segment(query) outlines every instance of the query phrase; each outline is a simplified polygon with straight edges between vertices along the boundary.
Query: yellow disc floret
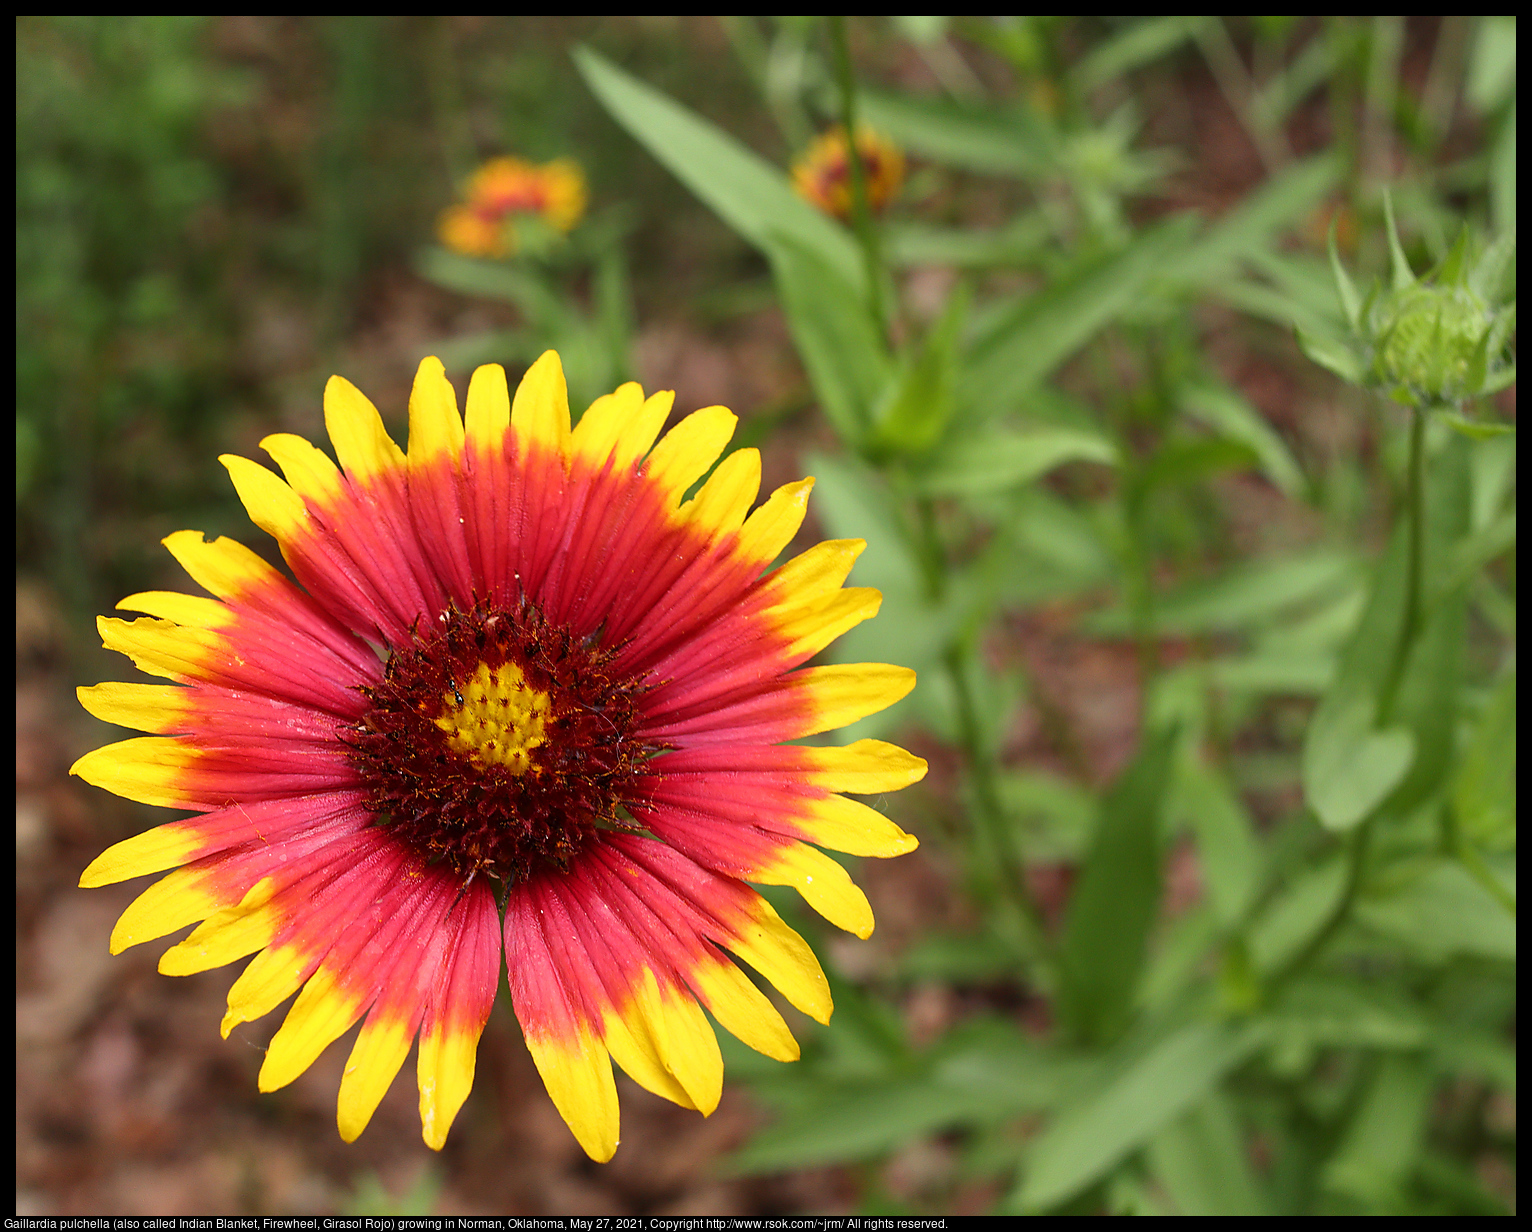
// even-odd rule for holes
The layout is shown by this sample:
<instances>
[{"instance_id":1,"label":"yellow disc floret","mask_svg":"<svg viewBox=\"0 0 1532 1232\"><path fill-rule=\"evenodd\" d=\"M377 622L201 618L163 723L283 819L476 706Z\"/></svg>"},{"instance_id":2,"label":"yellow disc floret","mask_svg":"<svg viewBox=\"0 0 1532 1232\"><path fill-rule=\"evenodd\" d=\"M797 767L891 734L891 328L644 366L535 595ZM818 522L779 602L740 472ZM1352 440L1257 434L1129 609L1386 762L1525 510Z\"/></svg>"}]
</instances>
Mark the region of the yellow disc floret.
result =
<instances>
[{"instance_id":1,"label":"yellow disc floret","mask_svg":"<svg viewBox=\"0 0 1532 1232\"><path fill-rule=\"evenodd\" d=\"M449 745L481 765L501 765L520 776L533 767L532 751L548 742L547 727L553 706L549 694L530 687L520 666L508 661L492 670L481 661L475 673L443 696L445 711L435 722L448 736Z\"/></svg>"}]
</instances>

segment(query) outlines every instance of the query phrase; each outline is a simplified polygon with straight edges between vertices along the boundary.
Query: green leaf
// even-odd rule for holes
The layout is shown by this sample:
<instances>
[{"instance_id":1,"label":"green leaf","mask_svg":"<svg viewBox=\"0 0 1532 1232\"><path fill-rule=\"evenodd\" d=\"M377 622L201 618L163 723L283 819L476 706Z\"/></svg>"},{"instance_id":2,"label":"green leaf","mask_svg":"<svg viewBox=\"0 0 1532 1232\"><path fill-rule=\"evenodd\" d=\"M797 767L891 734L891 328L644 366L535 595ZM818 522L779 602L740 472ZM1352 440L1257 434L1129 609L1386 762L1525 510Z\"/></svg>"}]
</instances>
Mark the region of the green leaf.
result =
<instances>
[{"instance_id":1,"label":"green leaf","mask_svg":"<svg viewBox=\"0 0 1532 1232\"><path fill-rule=\"evenodd\" d=\"M579 46L572 54L588 85L614 118L741 236L765 252L769 247L771 234L786 235L829 267L860 296L865 291L865 277L858 248L850 232L794 194L787 175L714 125L619 68L591 49Z\"/></svg>"},{"instance_id":2,"label":"green leaf","mask_svg":"<svg viewBox=\"0 0 1532 1232\"><path fill-rule=\"evenodd\" d=\"M1201 286L1229 277L1239 262L1270 243L1276 234L1310 213L1332 190L1339 177L1341 162L1334 154L1322 154L1286 168L1213 223L1192 247L1170 264L1164 275L1172 282Z\"/></svg>"},{"instance_id":3,"label":"green leaf","mask_svg":"<svg viewBox=\"0 0 1532 1232\"><path fill-rule=\"evenodd\" d=\"M1225 929L1212 909L1205 903L1199 903L1171 920L1164 922L1156 932L1155 943L1135 992L1134 1012L1154 1015L1172 1006L1195 984L1204 984L1209 958L1217 952Z\"/></svg>"},{"instance_id":4,"label":"green leaf","mask_svg":"<svg viewBox=\"0 0 1532 1232\"><path fill-rule=\"evenodd\" d=\"M1456 761L1459 699L1468 639L1467 596L1462 588L1434 598L1427 582L1424 618L1407 660L1397 699L1395 718L1407 724L1414 735L1417 756L1409 774L1388 806L1395 811L1409 810L1438 793ZM1469 526L1470 485L1469 455L1476 446L1458 437L1448 437L1442 448L1427 462L1423 572L1426 578L1449 577L1458 549L1464 542Z\"/></svg>"},{"instance_id":5,"label":"green leaf","mask_svg":"<svg viewBox=\"0 0 1532 1232\"><path fill-rule=\"evenodd\" d=\"M1097 802L1089 790L1067 779L1038 771L1012 771L999 775L998 789L1004 811L1019 833L1018 848L1026 852L1032 862L1079 861L1097 821Z\"/></svg>"},{"instance_id":6,"label":"green leaf","mask_svg":"<svg viewBox=\"0 0 1532 1232\"><path fill-rule=\"evenodd\" d=\"M1428 1146L1415 1161L1408 1194L1421 1193L1438 1200L1425 1208L1432 1213L1477 1216L1507 1216L1513 1213L1502 1198L1488 1191L1465 1161L1439 1153ZM1416 1213L1421 1209L1417 1206L1409 1213Z\"/></svg>"},{"instance_id":7,"label":"green leaf","mask_svg":"<svg viewBox=\"0 0 1532 1232\"><path fill-rule=\"evenodd\" d=\"M1182 388L1181 401L1189 412L1222 435L1245 445L1253 451L1266 475L1284 494L1295 498L1299 496L1304 485L1302 472L1280 436L1260 413L1241 395L1227 386L1208 383L1200 383Z\"/></svg>"},{"instance_id":8,"label":"green leaf","mask_svg":"<svg viewBox=\"0 0 1532 1232\"><path fill-rule=\"evenodd\" d=\"M1175 733L1155 733L1105 797L1090 849L1070 900L1059 955L1059 1013L1069 1030L1078 1038L1102 1042L1113 1037L1124 1027L1144 960L1148 935L1157 911L1161 886L1160 827L1169 780Z\"/></svg>"},{"instance_id":9,"label":"green leaf","mask_svg":"<svg viewBox=\"0 0 1532 1232\"><path fill-rule=\"evenodd\" d=\"M1515 513L1506 513L1481 526L1475 533L1460 540L1454 547L1448 568L1438 577L1432 577L1427 594L1439 601L1453 595L1460 588L1473 581L1486 566L1516 547L1517 519Z\"/></svg>"},{"instance_id":10,"label":"green leaf","mask_svg":"<svg viewBox=\"0 0 1532 1232\"><path fill-rule=\"evenodd\" d=\"M974 228L940 228L905 222L889 222L884 230L884 248L888 261L895 266L940 265L959 267L984 267L1022 264L1033 259L1052 234L1052 223L1040 210L1018 216L1008 225L992 229Z\"/></svg>"},{"instance_id":11,"label":"green leaf","mask_svg":"<svg viewBox=\"0 0 1532 1232\"><path fill-rule=\"evenodd\" d=\"M1305 870L1285 884L1257 919L1249 934L1250 958L1256 970L1264 974L1276 971L1310 939L1333 910L1343 891L1346 879L1344 862L1337 856L1312 869Z\"/></svg>"},{"instance_id":12,"label":"green leaf","mask_svg":"<svg viewBox=\"0 0 1532 1232\"><path fill-rule=\"evenodd\" d=\"M1296 650L1263 648L1248 656L1235 656L1211 661L1206 669L1211 687L1235 693L1311 695L1321 695L1334 677L1335 656L1322 650L1305 647Z\"/></svg>"},{"instance_id":13,"label":"green leaf","mask_svg":"<svg viewBox=\"0 0 1532 1232\"><path fill-rule=\"evenodd\" d=\"M1515 228L1517 221L1518 151L1517 136L1517 113L1514 104L1494 137L1489 153L1489 184L1492 221L1497 231L1504 233Z\"/></svg>"},{"instance_id":14,"label":"green leaf","mask_svg":"<svg viewBox=\"0 0 1532 1232\"><path fill-rule=\"evenodd\" d=\"M804 471L817 480L810 505L829 538L865 539L867 546L855 564L852 576L855 584L883 589L914 590L921 581L920 567L909 550L893 500L882 477L866 465L848 457L813 452L804 459Z\"/></svg>"},{"instance_id":15,"label":"green leaf","mask_svg":"<svg viewBox=\"0 0 1532 1232\"><path fill-rule=\"evenodd\" d=\"M1480 17L1470 55L1466 90L1467 100L1482 115L1493 111L1515 95L1517 63L1517 19L1513 14Z\"/></svg>"},{"instance_id":16,"label":"green leaf","mask_svg":"<svg viewBox=\"0 0 1532 1232\"><path fill-rule=\"evenodd\" d=\"M824 1165L879 1155L915 1137L964 1122L994 1119L1003 1113L992 1094L981 1091L935 1087L924 1075L887 1083L828 1086L823 1099L793 1111L759 1134L729 1161L729 1170L738 1174L777 1172L794 1168Z\"/></svg>"},{"instance_id":17,"label":"green leaf","mask_svg":"<svg viewBox=\"0 0 1532 1232\"><path fill-rule=\"evenodd\" d=\"M1338 312L1333 269L1320 260L1300 252L1261 248L1247 254L1246 262L1267 279L1275 289L1291 302L1290 319L1306 330L1316 330L1344 339L1353 337L1352 331L1343 314ZM1223 284L1214 284L1220 292ZM1366 303L1358 311L1366 312Z\"/></svg>"},{"instance_id":18,"label":"green leaf","mask_svg":"<svg viewBox=\"0 0 1532 1232\"><path fill-rule=\"evenodd\" d=\"M1262 860L1253 820L1248 811L1221 775L1209 767L1196 762L1180 766L1174 798L1177 810L1196 836L1198 853L1209 899L1220 922L1227 927L1239 923L1254 901L1260 883Z\"/></svg>"},{"instance_id":19,"label":"green leaf","mask_svg":"<svg viewBox=\"0 0 1532 1232\"><path fill-rule=\"evenodd\" d=\"M1442 858L1433 860L1422 874L1390 892L1363 896L1356 905L1356 918L1362 925L1387 936L1428 962L1442 963L1462 954L1514 962L1516 954L1516 919L1456 861Z\"/></svg>"},{"instance_id":20,"label":"green leaf","mask_svg":"<svg viewBox=\"0 0 1532 1232\"><path fill-rule=\"evenodd\" d=\"M1258 463L1258 457L1250 447L1242 442L1220 437L1183 437L1166 440L1133 477L1129 501L1140 501L1149 494L1161 488L1189 485L1225 471L1248 469Z\"/></svg>"},{"instance_id":21,"label":"green leaf","mask_svg":"<svg viewBox=\"0 0 1532 1232\"><path fill-rule=\"evenodd\" d=\"M1482 532L1504 513L1514 486L1517 455L1517 444L1514 436L1480 444L1470 451L1472 497L1471 504L1470 525L1477 532Z\"/></svg>"},{"instance_id":22,"label":"green leaf","mask_svg":"<svg viewBox=\"0 0 1532 1232\"><path fill-rule=\"evenodd\" d=\"M1277 288L1249 279L1235 279L1215 285L1218 298L1235 308L1258 318L1269 321L1284 329L1297 328L1301 347L1305 338L1311 339L1318 353L1326 354L1325 366L1329 367L1330 352L1347 346L1339 324L1328 310L1319 310L1284 288ZM1347 363L1343 356L1334 362Z\"/></svg>"},{"instance_id":23,"label":"green leaf","mask_svg":"<svg viewBox=\"0 0 1532 1232\"><path fill-rule=\"evenodd\" d=\"M1181 1027L1148 1050L1105 1087L1070 1104L1033 1143L1024 1177L1009 1205L1024 1212L1040 1212L1067 1200L1103 1176L1112 1166L1188 1108L1198 1103L1225 1075L1244 1061L1261 1043L1264 1029L1259 1024L1239 1025L1199 1022Z\"/></svg>"},{"instance_id":24,"label":"green leaf","mask_svg":"<svg viewBox=\"0 0 1532 1232\"><path fill-rule=\"evenodd\" d=\"M427 248L417 254L416 267L422 276L444 288L461 294L497 299L512 303L542 329L562 322L571 313L556 293L539 279L512 265L468 257L439 248Z\"/></svg>"},{"instance_id":25,"label":"green leaf","mask_svg":"<svg viewBox=\"0 0 1532 1232\"><path fill-rule=\"evenodd\" d=\"M450 375L466 375L483 364L498 363L513 369L518 365L530 365L547 347L546 339L537 337L527 330L495 330L468 334L460 334L427 345L426 353L439 357Z\"/></svg>"},{"instance_id":26,"label":"green leaf","mask_svg":"<svg viewBox=\"0 0 1532 1232\"><path fill-rule=\"evenodd\" d=\"M971 495L1014 487L1031 481L1065 462L1088 461L1114 466L1118 460L1116 448L1108 438L1090 429L1046 428L1024 431L996 428L957 433L931 460L915 481L927 495Z\"/></svg>"},{"instance_id":27,"label":"green leaf","mask_svg":"<svg viewBox=\"0 0 1532 1232\"><path fill-rule=\"evenodd\" d=\"M1189 636L1214 632L1240 632L1268 627L1290 628L1299 612L1354 588L1358 563L1343 553L1320 549L1293 556L1271 557L1236 566L1210 579L1195 581L1169 591L1155 600L1155 627L1162 635ZM1126 633L1130 627L1126 613L1116 608L1088 622L1090 631L1111 634Z\"/></svg>"},{"instance_id":28,"label":"green leaf","mask_svg":"<svg viewBox=\"0 0 1532 1232\"><path fill-rule=\"evenodd\" d=\"M1095 46L1078 61L1070 73L1071 84L1081 92L1087 93L1167 54L1194 36L1198 26L1208 19L1200 17L1169 16L1144 18L1132 22Z\"/></svg>"},{"instance_id":29,"label":"green leaf","mask_svg":"<svg viewBox=\"0 0 1532 1232\"><path fill-rule=\"evenodd\" d=\"M1392 195L1389 186L1383 188L1383 199L1387 237L1389 242L1391 287L1396 292L1408 289L1416 283L1416 278L1404 253L1399 237L1393 208Z\"/></svg>"},{"instance_id":30,"label":"green leaf","mask_svg":"<svg viewBox=\"0 0 1532 1232\"><path fill-rule=\"evenodd\" d=\"M1439 1025L1430 1023L1417 1005L1384 986L1360 986L1355 980L1309 975L1296 979L1264 1016L1270 1027L1270 1053L1279 1059L1285 1054L1306 1063L1317 1051L1337 1048L1379 1050L1415 1050L1440 1036Z\"/></svg>"},{"instance_id":31,"label":"green leaf","mask_svg":"<svg viewBox=\"0 0 1532 1232\"><path fill-rule=\"evenodd\" d=\"M1491 851L1509 850L1516 845L1517 754L1516 674L1513 668L1500 680L1480 717L1455 773L1451 798L1459 829L1468 840Z\"/></svg>"},{"instance_id":32,"label":"green leaf","mask_svg":"<svg viewBox=\"0 0 1532 1232\"><path fill-rule=\"evenodd\" d=\"M1142 290L1173 256L1186 248L1197 223L1194 216L1182 215L1148 228L1121 250L1081 262L1053 285L1041 292L1023 294L988 311L985 321L977 324L971 341L970 360L960 381L958 403L961 410L989 420L1017 406L1028 392L1114 318L1140 305Z\"/></svg>"},{"instance_id":33,"label":"green leaf","mask_svg":"<svg viewBox=\"0 0 1532 1232\"><path fill-rule=\"evenodd\" d=\"M849 458L814 454L807 459L807 472L818 479L812 505L829 538L863 538L868 545L851 574L854 585L872 586L882 592L883 602L877 618L859 625L837 639L828 652L834 662L895 662L915 669L919 681L913 693L894 706L835 732L833 738L838 744L885 735L898 725L926 715L928 707L938 704L932 690L942 673L941 660L962 611L956 576L948 582L955 598L946 605L937 606L928 594L919 563L911 553L896 510L882 477L865 465Z\"/></svg>"},{"instance_id":34,"label":"green leaf","mask_svg":"<svg viewBox=\"0 0 1532 1232\"><path fill-rule=\"evenodd\" d=\"M1432 1023L1429 1043L1438 1071L1467 1075L1485 1082L1514 1096L1517 1088L1517 1050L1515 1037L1492 1026L1488 1028L1438 1020ZM1506 988L1507 992L1514 996L1514 988Z\"/></svg>"},{"instance_id":35,"label":"green leaf","mask_svg":"<svg viewBox=\"0 0 1532 1232\"><path fill-rule=\"evenodd\" d=\"M1431 1076L1419 1056L1384 1054L1346 1130L1342 1142L1323 1170L1323 1185L1329 1190L1368 1204L1373 1209L1390 1206L1401 1198L1399 1191L1421 1148L1433 1084Z\"/></svg>"},{"instance_id":36,"label":"green leaf","mask_svg":"<svg viewBox=\"0 0 1532 1232\"><path fill-rule=\"evenodd\" d=\"M1341 832L1356 825L1381 804L1408 774L1416 753L1415 735L1401 725L1382 730L1375 729L1376 703L1372 697L1358 694L1327 700L1316 714L1306 738L1302 767L1303 784L1308 802L1325 826Z\"/></svg>"},{"instance_id":37,"label":"green leaf","mask_svg":"<svg viewBox=\"0 0 1532 1232\"><path fill-rule=\"evenodd\" d=\"M1010 1025L984 1021L940 1043L911 1070L857 1082L819 1083L813 1097L795 1103L729 1161L730 1172L759 1173L866 1158L884 1153L913 1138L958 1125L989 1124L1053 1105L1080 1076L1084 1063L1055 1055L1034 1045Z\"/></svg>"},{"instance_id":38,"label":"green leaf","mask_svg":"<svg viewBox=\"0 0 1532 1232\"><path fill-rule=\"evenodd\" d=\"M1084 510L1037 485L1013 490L1009 498L1013 513L996 538L998 545L1013 547L1017 558L1027 562L1028 570L1023 570L1013 561L1010 583L1003 592L1005 598L1018 602L1065 593L1075 593L1115 579L1116 556L1104 542L1099 524ZM1030 571L1052 575L1040 591Z\"/></svg>"},{"instance_id":39,"label":"green leaf","mask_svg":"<svg viewBox=\"0 0 1532 1232\"><path fill-rule=\"evenodd\" d=\"M1364 614L1344 654L1337 675L1310 724L1303 755L1303 782L1308 802L1325 825L1338 830L1353 826L1397 791L1390 807L1407 809L1435 790L1453 758L1456 700L1461 675L1466 609L1461 593L1444 598L1430 610L1409 651L1392 723L1387 731L1376 730L1378 698L1390 674L1403 629L1408 567L1405 526L1398 525L1379 565ZM1467 529L1469 496L1468 442L1451 439L1427 467L1423 572L1425 577L1444 575L1450 567L1452 550Z\"/></svg>"},{"instance_id":40,"label":"green leaf","mask_svg":"<svg viewBox=\"0 0 1532 1232\"><path fill-rule=\"evenodd\" d=\"M904 453L920 453L930 448L940 437L953 413L957 355L957 340L966 313L968 298L967 288L960 286L951 296L943 315L911 357L907 356L874 416L875 426L869 446Z\"/></svg>"},{"instance_id":41,"label":"green leaf","mask_svg":"<svg viewBox=\"0 0 1532 1232\"><path fill-rule=\"evenodd\" d=\"M1005 108L985 107L949 99L921 98L861 89L857 101L860 117L910 152L950 165L989 174L1030 178L1050 170L1056 158L1056 137L1031 110L1018 107Z\"/></svg>"},{"instance_id":42,"label":"green leaf","mask_svg":"<svg viewBox=\"0 0 1532 1232\"><path fill-rule=\"evenodd\" d=\"M1514 425L1509 424L1471 419L1463 415L1451 412L1436 412L1436 417L1460 434L1473 440L1480 441L1502 436L1515 435L1516 429Z\"/></svg>"},{"instance_id":43,"label":"green leaf","mask_svg":"<svg viewBox=\"0 0 1532 1232\"><path fill-rule=\"evenodd\" d=\"M1310 331L1299 324L1296 328L1296 337L1300 348L1311 361L1333 373L1349 384L1362 385L1366 376L1366 366L1362 357L1346 342L1336 337Z\"/></svg>"},{"instance_id":44,"label":"green leaf","mask_svg":"<svg viewBox=\"0 0 1532 1232\"><path fill-rule=\"evenodd\" d=\"M908 980L936 980L949 984L966 985L999 983L1013 977L1018 958L1016 946L990 930L976 935L928 933L909 948L900 962L900 974Z\"/></svg>"},{"instance_id":45,"label":"green leaf","mask_svg":"<svg viewBox=\"0 0 1532 1232\"><path fill-rule=\"evenodd\" d=\"M1160 1130L1148 1143L1149 1169L1173 1200L1179 1214L1187 1216L1259 1216L1273 1213L1250 1164L1250 1154L1229 1100L1217 1091Z\"/></svg>"},{"instance_id":46,"label":"green leaf","mask_svg":"<svg viewBox=\"0 0 1532 1232\"><path fill-rule=\"evenodd\" d=\"M1353 332L1358 331L1361 327L1362 304L1360 295L1340 260L1335 243L1336 221L1332 219L1327 240L1327 250L1338 301L1346 319Z\"/></svg>"},{"instance_id":47,"label":"green leaf","mask_svg":"<svg viewBox=\"0 0 1532 1232\"><path fill-rule=\"evenodd\" d=\"M822 408L842 441L856 446L867 432L875 406L893 381L893 364L868 315L867 306L856 287L811 249L784 233L770 232L768 248L789 327Z\"/></svg>"},{"instance_id":48,"label":"green leaf","mask_svg":"<svg viewBox=\"0 0 1532 1232\"><path fill-rule=\"evenodd\" d=\"M1395 812L1407 811L1437 793L1456 761L1459 698L1468 631L1466 596L1459 590L1428 610L1427 618L1408 660L1396 707L1396 717L1409 726L1417 752L1409 773L1388 805Z\"/></svg>"}]
</instances>

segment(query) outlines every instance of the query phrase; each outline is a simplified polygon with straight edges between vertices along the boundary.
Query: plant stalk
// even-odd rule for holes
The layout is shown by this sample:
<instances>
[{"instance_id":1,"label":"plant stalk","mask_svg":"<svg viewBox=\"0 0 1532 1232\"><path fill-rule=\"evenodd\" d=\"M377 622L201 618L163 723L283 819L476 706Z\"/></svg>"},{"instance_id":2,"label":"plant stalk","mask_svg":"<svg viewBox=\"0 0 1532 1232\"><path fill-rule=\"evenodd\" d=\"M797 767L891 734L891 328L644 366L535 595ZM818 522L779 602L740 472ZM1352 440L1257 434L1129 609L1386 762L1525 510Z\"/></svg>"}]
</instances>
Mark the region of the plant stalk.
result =
<instances>
[{"instance_id":1,"label":"plant stalk","mask_svg":"<svg viewBox=\"0 0 1532 1232\"><path fill-rule=\"evenodd\" d=\"M1406 590L1402 620L1390 667L1379 699L1377 726L1384 729L1392 722L1399 690L1419 628L1422 605L1424 516L1424 434L1427 409L1416 407L1412 411L1407 468L1406 516L1407 552ZM1372 829L1379 812L1376 808L1353 831L1347 853L1347 869L1344 889L1322 926L1296 956L1285 965L1271 983L1278 987L1303 970L1324 950L1349 917L1358 894Z\"/></svg>"},{"instance_id":2,"label":"plant stalk","mask_svg":"<svg viewBox=\"0 0 1532 1232\"><path fill-rule=\"evenodd\" d=\"M1379 698L1377 726L1382 729L1391 723L1398 694L1413 646L1418 636L1422 605L1424 516L1424 435L1427 409L1412 408L1406 493L1407 573L1403 615L1388 674Z\"/></svg>"},{"instance_id":3,"label":"plant stalk","mask_svg":"<svg viewBox=\"0 0 1532 1232\"><path fill-rule=\"evenodd\" d=\"M844 15L833 15L828 18L835 73L841 107L841 124L845 135L852 194L852 215L853 227L862 250L867 286L868 309L878 336L886 342L889 336L888 321L884 306L883 288L884 278L880 244L869 206L866 171L856 141L856 92Z\"/></svg>"},{"instance_id":4,"label":"plant stalk","mask_svg":"<svg viewBox=\"0 0 1532 1232\"><path fill-rule=\"evenodd\" d=\"M972 787L980 827L985 834L997 865L1002 894L1015 910L1026 947L1039 959L1051 963L1051 951L1041 912L1027 886L1024 869L1008 826L996 776L995 760L984 746L976 704L965 668L963 648L955 643L947 652L945 660L957 705L957 718L966 774Z\"/></svg>"}]
</instances>

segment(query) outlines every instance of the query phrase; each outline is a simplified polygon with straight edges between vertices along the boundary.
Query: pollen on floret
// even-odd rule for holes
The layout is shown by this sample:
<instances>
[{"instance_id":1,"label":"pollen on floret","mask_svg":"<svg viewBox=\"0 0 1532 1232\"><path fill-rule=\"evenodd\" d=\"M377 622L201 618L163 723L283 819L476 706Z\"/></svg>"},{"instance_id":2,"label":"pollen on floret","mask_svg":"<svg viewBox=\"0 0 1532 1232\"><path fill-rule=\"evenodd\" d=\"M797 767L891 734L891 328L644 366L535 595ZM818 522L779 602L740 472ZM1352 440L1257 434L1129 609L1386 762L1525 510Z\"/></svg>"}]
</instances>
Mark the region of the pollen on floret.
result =
<instances>
[{"instance_id":1,"label":"pollen on floret","mask_svg":"<svg viewBox=\"0 0 1532 1232\"><path fill-rule=\"evenodd\" d=\"M481 661L472 677L442 697L446 712L434 722L447 734L449 746L480 764L504 766L519 776L533 768L532 752L547 742L552 703L548 693L527 686L525 673L516 663L506 662L493 669Z\"/></svg>"}]
</instances>

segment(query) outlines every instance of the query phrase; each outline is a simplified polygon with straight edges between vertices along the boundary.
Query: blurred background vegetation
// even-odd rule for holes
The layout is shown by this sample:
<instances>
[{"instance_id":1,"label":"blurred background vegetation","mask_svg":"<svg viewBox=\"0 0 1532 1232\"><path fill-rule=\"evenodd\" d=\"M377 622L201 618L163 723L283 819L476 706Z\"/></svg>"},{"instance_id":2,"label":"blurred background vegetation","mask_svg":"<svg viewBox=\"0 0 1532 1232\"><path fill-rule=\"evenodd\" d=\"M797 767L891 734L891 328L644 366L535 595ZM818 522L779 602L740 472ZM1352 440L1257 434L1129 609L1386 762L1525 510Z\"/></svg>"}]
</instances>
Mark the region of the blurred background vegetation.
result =
<instances>
[{"instance_id":1,"label":"blurred background vegetation","mask_svg":"<svg viewBox=\"0 0 1532 1232\"><path fill-rule=\"evenodd\" d=\"M1316 701L1347 673L1410 482L1402 414L1305 359L1294 325L1322 352L1345 332L1325 245L1364 283L1388 273L1385 186L1416 272L1445 257L1465 223L1481 239L1515 231L1515 19L1445 18L1024 19L868 18L848 23L860 114L904 147L911 169L900 200L876 227L784 238L758 194L728 192L728 171L759 175L693 121L711 122L781 174L844 109L831 28L820 18L28 17L17 20L18 917L38 1086L23 1085L18 1183L36 1213L437 1209L538 1213L784 1213L798 1210L1493 1213L1515 1206L1514 908L1442 876L1434 832L1415 799L1375 846L1362 928L1320 964L1343 843L1318 822L1302 753ZM730 1072L759 1102L724 1105L709 1138L624 1094L624 1151L596 1172L537 1127L543 1098L502 1012L486 1037L481 1084L439 1161L385 1114L351 1154L333 1140L333 1090L261 1098L202 1008L184 1036L200 1061L168 1096L161 1018L188 1011L145 966L74 967L75 946L104 943L59 903L98 847L153 818L62 780L90 737L65 688L113 676L91 622L127 592L184 585L157 541L183 527L237 537L271 557L214 460L280 430L321 438L320 391L337 371L371 395L400 440L415 363L440 352L459 387L476 361L522 367L550 344L565 356L575 405L631 376L678 391L678 412L721 400L743 415L739 443L763 447L768 485L812 471L820 530L871 541L853 581L885 590L885 613L840 652L918 665L923 687L892 717L934 768L901 819L923 839L917 857L863 869L881 926L869 947L814 936L835 986L837 1015L787 1073L724 1041ZM1465 665L1450 685L1463 769L1436 772L1490 858L1489 886L1514 871L1514 434L1467 441L1433 425L1441 508L1462 497ZM577 159L590 179L591 211L567 242L504 262L473 262L436 247L435 221L483 159ZM848 311L814 261L856 231L872 288ZM1474 413L1514 424L1514 385ZM228 981L218 974L180 983L216 1005ZM845 366L864 353L890 395Z\"/></svg>"},{"instance_id":2,"label":"blurred background vegetation","mask_svg":"<svg viewBox=\"0 0 1532 1232\"><path fill-rule=\"evenodd\" d=\"M645 314L673 316L709 288L732 285L752 256L604 116L565 52L588 37L625 59L638 55L654 79L741 117L753 111L753 89L721 39L666 19L601 26L588 19L450 20L427 18L248 19L76 17L18 21L18 369L17 452L19 560L28 572L48 578L75 617L108 606L159 558L158 537L186 524L228 534L245 520L212 455L248 445L287 416L313 417L325 378L359 351L403 365L424 345L452 334L462 301L437 294L412 272L417 251L434 241L434 221L481 159L507 150L535 159L576 155L592 180L598 211L619 211Z\"/></svg>"}]
</instances>

